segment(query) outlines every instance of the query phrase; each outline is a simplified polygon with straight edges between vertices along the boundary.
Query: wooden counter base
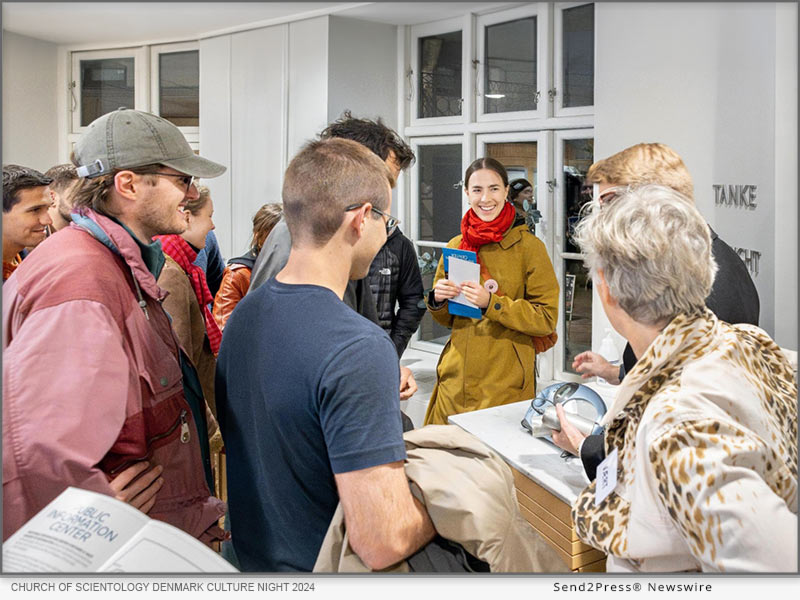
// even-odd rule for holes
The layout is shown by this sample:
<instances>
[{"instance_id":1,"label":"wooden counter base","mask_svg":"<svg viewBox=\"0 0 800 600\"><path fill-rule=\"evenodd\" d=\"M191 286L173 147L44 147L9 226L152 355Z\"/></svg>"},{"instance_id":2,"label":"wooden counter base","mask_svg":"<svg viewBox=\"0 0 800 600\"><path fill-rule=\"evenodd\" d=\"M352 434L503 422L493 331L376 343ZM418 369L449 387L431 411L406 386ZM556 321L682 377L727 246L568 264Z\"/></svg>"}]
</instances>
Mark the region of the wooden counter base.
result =
<instances>
[{"instance_id":1,"label":"wooden counter base","mask_svg":"<svg viewBox=\"0 0 800 600\"><path fill-rule=\"evenodd\" d=\"M578 539L571 517L571 507L534 482L511 466L521 513L528 522L557 552L568 567L575 572L605 572L605 554L583 543Z\"/></svg>"}]
</instances>

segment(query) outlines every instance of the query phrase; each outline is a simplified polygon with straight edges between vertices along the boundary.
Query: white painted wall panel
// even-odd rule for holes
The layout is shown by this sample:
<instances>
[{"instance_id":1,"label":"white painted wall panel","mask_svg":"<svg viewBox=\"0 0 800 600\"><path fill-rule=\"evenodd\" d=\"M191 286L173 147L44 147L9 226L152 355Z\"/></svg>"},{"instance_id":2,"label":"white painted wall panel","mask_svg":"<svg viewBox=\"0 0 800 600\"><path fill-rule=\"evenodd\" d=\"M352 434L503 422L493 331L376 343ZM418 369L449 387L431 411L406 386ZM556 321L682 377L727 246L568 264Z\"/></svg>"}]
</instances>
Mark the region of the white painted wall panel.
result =
<instances>
[{"instance_id":1,"label":"white painted wall panel","mask_svg":"<svg viewBox=\"0 0 800 600\"><path fill-rule=\"evenodd\" d=\"M797 118L798 100L798 6L791 3L782 3L777 6L775 47L776 51L776 74L775 156L776 164L775 207L775 339L782 347L798 350L798 245L797 241L798 227L798 122Z\"/></svg>"},{"instance_id":2,"label":"white painted wall panel","mask_svg":"<svg viewBox=\"0 0 800 600\"><path fill-rule=\"evenodd\" d=\"M289 23L288 85L287 130L288 134L287 147L287 163L307 141L313 139L328 123L328 17L325 16L296 22Z\"/></svg>"},{"instance_id":3,"label":"white painted wall panel","mask_svg":"<svg viewBox=\"0 0 800 600\"><path fill-rule=\"evenodd\" d=\"M729 245L755 249L763 253L758 275L754 277L761 300L761 326L775 336L775 324L785 319L785 315L775 315L775 248L770 238L776 222L775 173L775 4L643 3L596 3L595 157L600 159L639 142L664 142L681 154L694 179L696 206ZM758 185L759 203L755 212L714 206L713 183ZM594 304L593 341L598 346L607 323L598 299ZM789 261L796 271L796 250Z\"/></svg>"},{"instance_id":4,"label":"white painted wall panel","mask_svg":"<svg viewBox=\"0 0 800 600\"><path fill-rule=\"evenodd\" d=\"M3 30L2 41L2 147L3 163L23 165L44 171L58 163L57 81L57 45L9 32Z\"/></svg>"},{"instance_id":5,"label":"white painted wall panel","mask_svg":"<svg viewBox=\"0 0 800 600\"><path fill-rule=\"evenodd\" d=\"M282 148L285 142L283 120L286 108L284 101L284 61L286 24L231 35L231 44L231 184L232 204L232 257L245 252L252 233L252 217L263 203L279 201L284 166Z\"/></svg>"},{"instance_id":6,"label":"white painted wall panel","mask_svg":"<svg viewBox=\"0 0 800 600\"><path fill-rule=\"evenodd\" d=\"M330 16L329 36L328 109L328 122L337 119L345 109L350 109L355 116L371 118L381 117L388 126L393 128L397 127L397 57L396 26L334 16Z\"/></svg>"},{"instance_id":7,"label":"white painted wall panel","mask_svg":"<svg viewBox=\"0 0 800 600\"><path fill-rule=\"evenodd\" d=\"M211 196L214 203L214 221L222 255L227 259L233 257L233 210L231 190L232 174L234 169L231 158L231 95L230 76L231 54L231 36L224 36L200 41L200 155L229 167L221 177L203 181L211 191Z\"/></svg>"}]
</instances>

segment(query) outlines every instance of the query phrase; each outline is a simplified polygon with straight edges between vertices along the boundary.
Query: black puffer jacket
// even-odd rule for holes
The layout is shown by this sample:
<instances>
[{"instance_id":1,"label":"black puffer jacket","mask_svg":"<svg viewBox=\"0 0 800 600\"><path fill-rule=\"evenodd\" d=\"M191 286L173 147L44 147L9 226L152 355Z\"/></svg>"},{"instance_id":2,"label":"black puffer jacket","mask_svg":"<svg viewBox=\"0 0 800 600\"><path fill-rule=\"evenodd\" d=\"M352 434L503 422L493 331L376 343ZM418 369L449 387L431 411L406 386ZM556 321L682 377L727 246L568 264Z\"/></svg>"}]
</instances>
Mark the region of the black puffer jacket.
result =
<instances>
[{"instance_id":1,"label":"black puffer jacket","mask_svg":"<svg viewBox=\"0 0 800 600\"><path fill-rule=\"evenodd\" d=\"M397 349L398 356L402 356L411 336L416 330L425 311L420 305L423 295L423 285L416 254L412 243L398 228L387 240L372 262L368 277L369 284L377 305L378 323L390 336ZM395 314L395 304L399 305Z\"/></svg>"}]
</instances>

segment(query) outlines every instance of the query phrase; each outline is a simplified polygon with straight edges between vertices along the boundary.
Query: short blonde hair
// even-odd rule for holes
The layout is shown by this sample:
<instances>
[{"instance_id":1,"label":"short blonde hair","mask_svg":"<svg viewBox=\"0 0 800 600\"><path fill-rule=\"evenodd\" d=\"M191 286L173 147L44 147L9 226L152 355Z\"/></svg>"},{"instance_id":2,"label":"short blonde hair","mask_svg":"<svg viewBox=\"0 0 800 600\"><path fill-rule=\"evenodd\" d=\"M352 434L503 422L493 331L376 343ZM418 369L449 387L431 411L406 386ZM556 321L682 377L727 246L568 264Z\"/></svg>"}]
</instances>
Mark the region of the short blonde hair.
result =
<instances>
[{"instance_id":1,"label":"short blonde hair","mask_svg":"<svg viewBox=\"0 0 800 600\"><path fill-rule=\"evenodd\" d=\"M190 212L192 215L197 216L207 203L211 197L209 188L204 185L195 184L198 192L198 197L195 199L186 199L184 210Z\"/></svg>"},{"instance_id":2,"label":"short blonde hair","mask_svg":"<svg viewBox=\"0 0 800 600\"><path fill-rule=\"evenodd\" d=\"M717 269L712 253L709 228L691 200L668 186L646 185L635 188L624 189L611 201L601 205L596 199L586 206L587 214L576 227L575 240L586 255L584 260L594 279L601 268L609 291L628 315L636 321L648 325L657 325L671 320L680 313L688 313L704 309Z\"/></svg>"},{"instance_id":3,"label":"short blonde hair","mask_svg":"<svg viewBox=\"0 0 800 600\"><path fill-rule=\"evenodd\" d=\"M588 170L585 181L590 184L610 184L628 186L656 184L672 188L694 202L692 178L680 156L667 145L659 143L641 143L625 149L605 159L595 162Z\"/></svg>"}]
</instances>

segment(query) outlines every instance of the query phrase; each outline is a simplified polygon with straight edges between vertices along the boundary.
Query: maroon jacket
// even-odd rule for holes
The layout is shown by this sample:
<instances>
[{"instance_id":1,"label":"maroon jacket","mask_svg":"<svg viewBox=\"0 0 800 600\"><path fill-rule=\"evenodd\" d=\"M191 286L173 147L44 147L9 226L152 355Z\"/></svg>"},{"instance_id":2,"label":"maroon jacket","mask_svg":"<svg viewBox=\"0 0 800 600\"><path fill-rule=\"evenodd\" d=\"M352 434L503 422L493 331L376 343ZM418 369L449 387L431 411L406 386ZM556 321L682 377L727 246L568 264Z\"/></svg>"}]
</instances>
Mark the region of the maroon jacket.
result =
<instances>
[{"instance_id":1,"label":"maroon jacket","mask_svg":"<svg viewBox=\"0 0 800 600\"><path fill-rule=\"evenodd\" d=\"M4 540L70 485L112 495L108 482L118 472L141 459L162 465L164 483L148 516L170 523L207 542L221 537L216 522L224 512L224 504L210 495L201 460L198 432L183 390L178 344L161 303L165 295L143 263L139 246L121 226L104 216L85 209L92 234L74 224L45 240L23 263L3 286L3 535Z\"/></svg>"}]
</instances>

